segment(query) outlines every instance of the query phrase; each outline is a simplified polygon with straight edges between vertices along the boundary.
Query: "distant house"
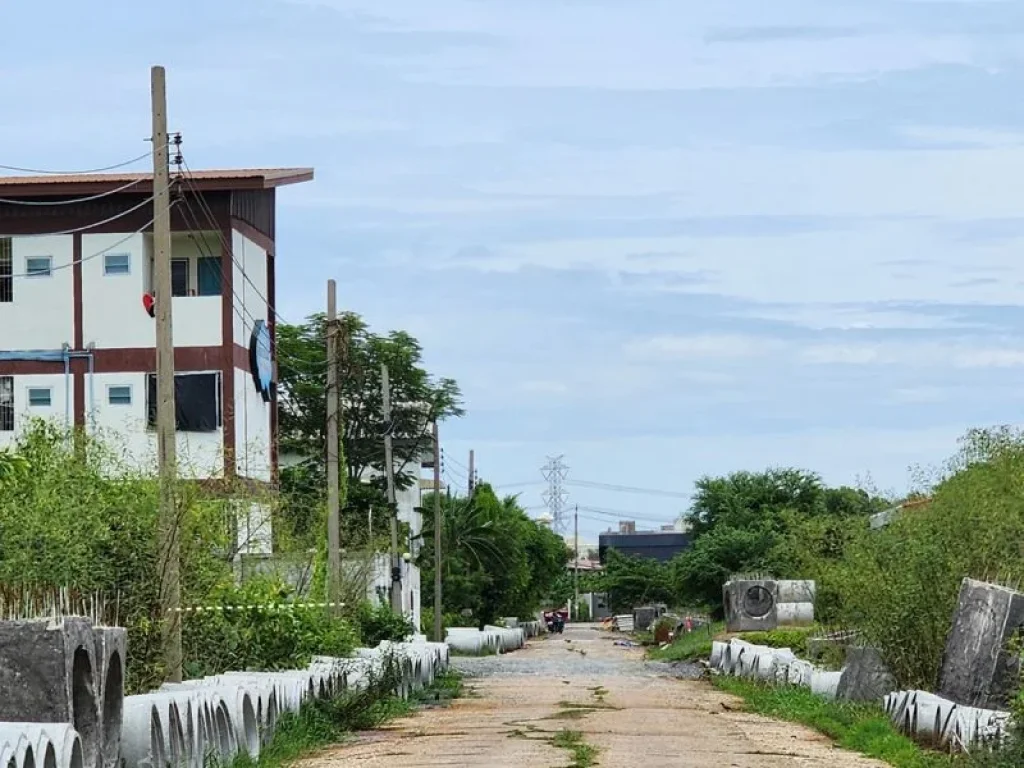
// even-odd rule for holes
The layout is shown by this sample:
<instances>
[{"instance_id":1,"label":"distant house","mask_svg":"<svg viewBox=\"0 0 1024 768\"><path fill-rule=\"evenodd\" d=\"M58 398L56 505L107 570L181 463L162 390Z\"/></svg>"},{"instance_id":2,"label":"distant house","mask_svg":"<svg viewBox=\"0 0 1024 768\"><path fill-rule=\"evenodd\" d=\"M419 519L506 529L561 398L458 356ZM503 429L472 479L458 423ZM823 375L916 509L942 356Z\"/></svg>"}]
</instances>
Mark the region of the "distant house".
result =
<instances>
[{"instance_id":1,"label":"distant house","mask_svg":"<svg viewBox=\"0 0 1024 768\"><path fill-rule=\"evenodd\" d=\"M621 522L618 531L610 531L599 534L599 557L602 564L606 562L608 549L612 549L624 555L653 559L665 563L691 546L691 534L667 525L658 531L637 531L634 522Z\"/></svg>"},{"instance_id":2,"label":"distant house","mask_svg":"<svg viewBox=\"0 0 1024 768\"><path fill-rule=\"evenodd\" d=\"M885 527L904 511L917 509L925 506L931 502L931 498L920 498L901 503L874 515L869 518L869 525L870 529L875 530Z\"/></svg>"}]
</instances>

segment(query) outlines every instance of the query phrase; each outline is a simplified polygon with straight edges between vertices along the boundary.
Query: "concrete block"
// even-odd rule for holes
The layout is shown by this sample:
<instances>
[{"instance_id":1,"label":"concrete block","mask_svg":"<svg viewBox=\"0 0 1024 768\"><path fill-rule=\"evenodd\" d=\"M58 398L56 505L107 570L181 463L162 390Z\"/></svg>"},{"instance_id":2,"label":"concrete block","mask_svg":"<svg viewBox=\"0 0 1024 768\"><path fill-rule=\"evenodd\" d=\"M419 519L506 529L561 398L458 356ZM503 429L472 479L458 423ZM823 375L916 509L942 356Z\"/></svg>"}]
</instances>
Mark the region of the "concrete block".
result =
<instances>
[{"instance_id":1,"label":"concrete block","mask_svg":"<svg viewBox=\"0 0 1024 768\"><path fill-rule=\"evenodd\" d=\"M96 680L96 649L93 629L89 620L78 618L65 618L59 621L26 621L0 622L0 689L5 693L0 698L0 721L51 723L71 724L81 739L83 759L86 768L98 766L101 740L100 716Z\"/></svg>"},{"instance_id":2,"label":"concrete block","mask_svg":"<svg viewBox=\"0 0 1024 768\"><path fill-rule=\"evenodd\" d=\"M1019 682L1020 667L1019 648L1015 652L1009 648L1010 642L1024 627L1024 595L1011 589L970 579L963 579L952 626L948 635L939 680L939 695L962 705L991 709L1008 709Z\"/></svg>"},{"instance_id":3,"label":"concrete block","mask_svg":"<svg viewBox=\"0 0 1024 768\"><path fill-rule=\"evenodd\" d=\"M837 690L837 697L844 700L866 702L881 702L888 694L897 689L897 681L885 664L878 649L852 646L847 649L845 666Z\"/></svg>"},{"instance_id":4,"label":"concrete block","mask_svg":"<svg viewBox=\"0 0 1024 768\"><path fill-rule=\"evenodd\" d=\"M778 583L773 580L731 580L723 586L723 599L728 632L769 631L777 628Z\"/></svg>"}]
</instances>

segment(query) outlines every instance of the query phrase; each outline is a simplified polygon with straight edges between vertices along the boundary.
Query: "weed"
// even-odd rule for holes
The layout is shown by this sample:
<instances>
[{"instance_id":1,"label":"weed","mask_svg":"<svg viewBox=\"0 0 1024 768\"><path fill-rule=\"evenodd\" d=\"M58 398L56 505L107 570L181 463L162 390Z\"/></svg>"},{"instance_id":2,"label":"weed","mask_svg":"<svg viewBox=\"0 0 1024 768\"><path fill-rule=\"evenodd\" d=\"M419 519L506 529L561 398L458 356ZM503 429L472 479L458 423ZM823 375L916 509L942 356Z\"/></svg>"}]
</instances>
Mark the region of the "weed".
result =
<instances>
[{"instance_id":1,"label":"weed","mask_svg":"<svg viewBox=\"0 0 1024 768\"><path fill-rule=\"evenodd\" d=\"M563 730L552 736L551 743L555 747L569 751L574 759L569 768L588 768L595 765L598 752L597 747L586 743L583 734L577 731Z\"/></svg>"},{"instance_id":2,"label":"weed","mask_svg":"<svg viewBox=\"0 0 1024 768\"><path fill-rule=\"evenodd\" d=\"M803 724L820 731L843 748L885 761L898 768L951 768L955 766L967 766L964 762L950 756L927 751L896 731L884 712L876 705L831 701L816 696L806 689L788 686L772 687L737 678L714 677L715 687L744 699L747 710L761 715Z\"/></svg>"},{"instance_id":3,"label":"weed","mask_svg":"<svg viewBox=\"0 0 1024 768\"><path fill-rule=\"evenodd\" d=\"M707 629L702 628L682 635L669 645L663 648L648 648L648 658L656 661L677 662L692 661L710 656L713 637L724 630L724 624L718 623Z\"/></svg>"}]
</instances>

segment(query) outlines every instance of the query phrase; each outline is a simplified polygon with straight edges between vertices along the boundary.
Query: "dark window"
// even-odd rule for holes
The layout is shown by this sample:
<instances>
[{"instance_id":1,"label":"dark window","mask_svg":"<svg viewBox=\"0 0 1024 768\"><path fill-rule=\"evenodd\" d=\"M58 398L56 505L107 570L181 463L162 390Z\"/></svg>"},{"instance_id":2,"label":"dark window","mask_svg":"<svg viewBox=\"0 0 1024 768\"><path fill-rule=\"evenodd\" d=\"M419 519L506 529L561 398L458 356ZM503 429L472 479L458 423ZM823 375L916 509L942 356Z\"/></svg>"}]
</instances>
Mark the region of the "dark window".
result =
<instances>
[{"instance_id":1,"label":"dark window","mask_svg":"<svg viewBox=\"0 0 1024 768\"><path fill-rule=\"evenodd\" d=\"M221 259L213 257L198 258L197 268L198 296L217 296L221 295L222 278Z\"/></svg>"},{"instance_id":2,"label":"dark window","mask_svg":"<svg viewBox=\"0 0 1024 768\"><path fill-rule=\"evenodd\" d=\"M14 427L14 397L13 376L0 376L0 431L13 431Z\"/></svg>"},{"instance_id":3,"label":"dark window","mask_svg":"<svg viewBox=\"0 0 1024 768\"><path fill-rule=\"evenodd\" d=\"M221 426L220 387L220 375L216 373L196 373L175 375L175 396L176 430L184 432L212 432ZM148 423L150 427L156 427L156 374L148 374L147 403Z\"/></svg>"},{"instance_id":4,"label":"dark window","mask_svg":"<svg viewBox=\"0 0 1024 768\"><path fill-rule=\"evenodd\" d=\"M11 238L0 238L0 303L9 303L13 301L13 267L12 244Z\"/></svg>"},{"instance_id":5,"label":"dark window","mask_svg":"<svg viewBox=\"0 0 1024 768\"><path fill-rule=\"evenodd\" d=\"M186 259L172 259L171 264L171 280L172 296L177 297L190 295L189 286L189 261Z\"/></svg>"}]
</instances>

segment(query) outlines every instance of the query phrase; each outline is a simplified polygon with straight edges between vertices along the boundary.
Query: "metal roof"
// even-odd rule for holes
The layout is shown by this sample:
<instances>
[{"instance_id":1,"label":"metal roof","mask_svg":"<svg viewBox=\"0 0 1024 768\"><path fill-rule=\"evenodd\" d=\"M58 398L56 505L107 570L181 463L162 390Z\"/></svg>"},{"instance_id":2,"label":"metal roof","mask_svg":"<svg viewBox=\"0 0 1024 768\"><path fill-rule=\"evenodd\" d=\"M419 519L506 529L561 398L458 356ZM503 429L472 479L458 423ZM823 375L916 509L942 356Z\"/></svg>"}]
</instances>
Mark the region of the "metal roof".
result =
<instances>
[{"instance_id":1,"label":"metal roof","mask_svg":"<svg viewBox=\"0 0 1024 768\"><path fill-rule=\"evenodd\" d=\"M89 194L109 191L133 182L139 182L130 188L131 192L147 192L152 190L152 173L105 173L97 174L11 176L0 176L0 195L21 197ZM266 168L207 170L192 171L188 175L192 185L201 191L262 190L311 181L314 175L313 169L306 167L289 168Z\"/></svg>"}]
</instances>

